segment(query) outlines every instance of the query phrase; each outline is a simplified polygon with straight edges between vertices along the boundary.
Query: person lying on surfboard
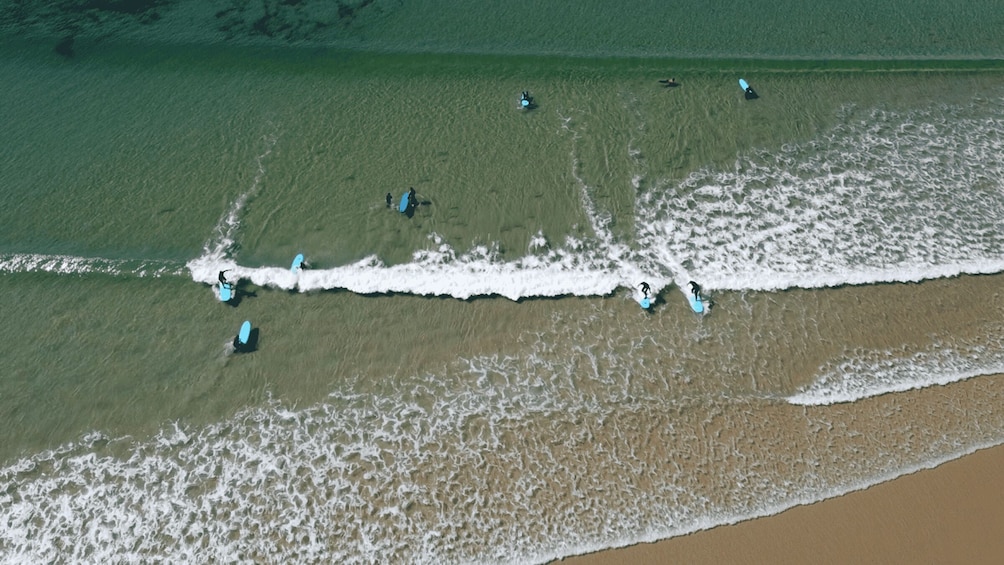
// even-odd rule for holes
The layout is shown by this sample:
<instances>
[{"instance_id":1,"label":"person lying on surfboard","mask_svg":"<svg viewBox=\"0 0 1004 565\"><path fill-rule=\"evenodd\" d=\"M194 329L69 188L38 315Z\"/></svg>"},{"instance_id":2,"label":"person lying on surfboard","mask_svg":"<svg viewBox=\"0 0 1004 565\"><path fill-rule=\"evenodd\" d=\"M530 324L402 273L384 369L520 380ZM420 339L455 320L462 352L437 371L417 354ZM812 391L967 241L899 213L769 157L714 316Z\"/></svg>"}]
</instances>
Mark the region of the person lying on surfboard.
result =
<instances>
[{"instance_id":1,"label":"person lying on surfboard","mask_svg":"<svg viewBox=\"0 0 1004 565\"><path fill-rule=\"evenodd\" d=\"M667 79L661 79L658 81L668 87L674 87L679 85L679 83L674 79L676 78L671 78Z\"/></svg>"}]
</instances>

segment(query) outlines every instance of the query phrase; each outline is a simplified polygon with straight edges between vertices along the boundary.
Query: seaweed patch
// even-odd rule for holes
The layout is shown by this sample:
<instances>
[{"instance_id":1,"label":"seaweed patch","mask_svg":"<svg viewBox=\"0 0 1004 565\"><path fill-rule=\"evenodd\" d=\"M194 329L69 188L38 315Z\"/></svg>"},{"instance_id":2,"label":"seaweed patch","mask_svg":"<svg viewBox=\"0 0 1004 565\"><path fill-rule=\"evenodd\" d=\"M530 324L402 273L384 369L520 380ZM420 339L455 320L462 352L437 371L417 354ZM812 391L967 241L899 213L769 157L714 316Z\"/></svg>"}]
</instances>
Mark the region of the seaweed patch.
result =
<instances>
[{"instance_id":1,"label":"seaweed patch","mask_svg":"<svg viewBox=\"0 0 1004 565\"><path fill-rule=\"evenodd\" d=\"M76 38L83 35L100 38L108 37L125 27L137 24L148 25L160 21L166 11L180 0L63 0L52 3L40 3L27 0L13 0L0 13L0 29L30 34L56 35L60 38L54 49L59 54L69 58L74 54L73 45Z\"/></svg>"},{"instance_id":2,"label":"seaweed patch","mask_svg":"<svg viewBox=\"0 0 1004 565\"><path fill-rule=\"evenodd\" d=\"M264 37L291 41L310 40L319 32L334 27L347 27L352 24L360 12L373 4L375 0L362 0L355 2L347 2L340 0L333 3L314 0L261 0L250 2L243 0L230 0L229 5L215 13L217 20L217 29L226 34L229 40L241 37Z\"/></svg>"}]
</instances>

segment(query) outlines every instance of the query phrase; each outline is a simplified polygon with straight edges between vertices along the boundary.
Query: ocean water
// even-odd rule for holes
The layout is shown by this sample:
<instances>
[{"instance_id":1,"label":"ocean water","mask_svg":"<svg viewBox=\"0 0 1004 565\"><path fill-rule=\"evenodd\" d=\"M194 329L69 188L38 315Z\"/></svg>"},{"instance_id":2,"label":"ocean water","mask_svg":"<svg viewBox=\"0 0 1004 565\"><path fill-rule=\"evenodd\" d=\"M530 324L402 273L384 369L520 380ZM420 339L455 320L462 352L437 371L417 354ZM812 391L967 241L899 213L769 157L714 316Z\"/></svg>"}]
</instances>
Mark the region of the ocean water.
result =
<instances>
[{"instance_id":1,"label":"ocean water","mask_svg":"<svg viewBox=\"0 0 1004 565\"><path fill-rule=\"evenodd\" d=\"M570 554L675 536L835 496L1004 442L1002 303L1004 180L1004 72L999 3L861 2L832 7L774 2L668 6L661 2L475 3L455 1L326 3L303 2L85 2L38 8L11 2L0 16L3 144L0 150L0 285L5 323L0 331L0 562L137 562L542 563ZM244 319L259 329L256 351L236 354L229 343ZM688 309L685 288L693 279L715 304L706 317ZM221 269L239 281L237 305L220 304L214 284ZM396 211L397 200L413 186L421 203L411 218ZM640 282L650 282L656 298L651 312L639 308ZM310 267L294 275L288 267L295 254L304 253ZM522 89L536 97L532 111L516 108ZM744 100L739 78L748 79L761 98Z\"/></svg>"}]
</instances>

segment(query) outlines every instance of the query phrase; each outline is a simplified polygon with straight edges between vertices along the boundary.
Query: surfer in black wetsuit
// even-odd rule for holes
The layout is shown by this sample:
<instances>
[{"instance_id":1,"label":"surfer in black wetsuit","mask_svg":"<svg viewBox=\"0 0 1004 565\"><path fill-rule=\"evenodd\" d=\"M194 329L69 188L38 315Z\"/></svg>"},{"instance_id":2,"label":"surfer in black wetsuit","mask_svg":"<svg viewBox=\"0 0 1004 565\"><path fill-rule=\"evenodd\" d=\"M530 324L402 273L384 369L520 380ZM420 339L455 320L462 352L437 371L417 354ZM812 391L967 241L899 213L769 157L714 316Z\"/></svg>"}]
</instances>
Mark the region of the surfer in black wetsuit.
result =
<instances>
[{"instance_id":1,"label":"surfer in black wetsuit","mask_svg":"<svg viewBox=\"0 0 1004 565\"><path fill-rule=\"evenodd\" d=\"M640 286L644 297L647 298L651 290L650 287L649 283L645 282L642 282Z\"/></svg>"},{"instance_id":2,"label":"surfer in black wetsuit","mask_svg":"<svg viewBox=\"0 0 1004 565\"><path fill-rule=\"evenodd\" d=\"M393 201L392 195L389 191L386 195L386 205L388 208L392 207L392 199Z\"/></svg>"},{"instance_id":3,"label":"surfer in black wetsuit","mask_svg":"<svg viewBox=\"0 0 1004 565\"><path fill-rule=\"evenodd\" d=\"M701 300L701 288L695 281L690 281L688 286L689 286L691 291L694 295L696 299Z\"/></svg>"},{"instance_id":4,"label":"surfer in black wetsuit","mask_svg":"<svg viewBox=\"0 0 1004 565\"><path fill-rule=\"evenodd\" d=\"M218 279L221 284L225 285L229 284L225 276L225 274L227 270L221 270L218 275Z\"/></svg>"},{"instance_id":5,"label":"surfer in black wetsuit","mask_svg":"<svg viewBox=\"0 0 1004 565\"><path fill-rule=\"evenodd\" d=\"M412 186L409 191L408 197L407 208L406 212L408 217L412 217L419 204L417 198L417 194L414 188Z\"/></svg>"}]
</instances>

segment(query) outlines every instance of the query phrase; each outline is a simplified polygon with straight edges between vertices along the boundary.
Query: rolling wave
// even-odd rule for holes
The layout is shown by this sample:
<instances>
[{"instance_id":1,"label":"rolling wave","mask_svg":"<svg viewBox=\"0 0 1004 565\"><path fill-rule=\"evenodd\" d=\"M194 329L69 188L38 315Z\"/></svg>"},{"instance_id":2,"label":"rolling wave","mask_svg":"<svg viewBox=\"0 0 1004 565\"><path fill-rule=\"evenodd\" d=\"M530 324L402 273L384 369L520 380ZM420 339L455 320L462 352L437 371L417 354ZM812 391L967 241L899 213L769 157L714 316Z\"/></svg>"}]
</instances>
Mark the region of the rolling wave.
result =
<instances>
[{"instance_id":1,"label":"rolling wave","mask_svg":"<svg viewBox=\"0 0 1004 565\"><path fill-rule=\"evenodd\" d=\"M991 348L985 344L962 347L958 345L933 347L928 350L905 355L901 352L887 351L860 351L849 353L846 357L829 362L823 367L814 382L786 399L791 404L810 406L820 406L852 402L885 394L948 384L982 376L1004 374L1004 358L1000 356L1001 344L997 343Z\"/></svg>"},{"instance_id":2,"label":"rolling wave","mask_svg":"<svg viewBox=\"0 0 1004 565\"><path fill-rule=\"evenodd\" d=\"M145 277L183 276L187 273L185 266L179 262L147 260L112 259L94 257L83 257L67 255L25 254L1 254L0 259L0 273L26 273L41 272L68 275L100 274Z\"/></svg>"},{"instance_id":3,"label":"rolling wave","mask_svg":"<svg viewBox=\"0 0 1004 565\"><path fill-rule=\"evenodd\" d=\"M592 203L588 180L582 177L574 151L571 166L593 234L588 240L571 239L551 249L544 234L538 234L524 258L503 262L488 246L462 252L448 247L436 236L405 265L387 266L375 255L350 265L291 274L287 269L242 267L228 256L245 197L238 200L217 231L223 234L187 265L195 281L212 284L219 269L232 268L236 275L263 286L304 291L344 289L360 293L406 293L457 297L502 296L513 300L566 295L605 295L647 280L657 292L672 284L684 289L688 280L697 280L708 290L761 291L909 281L1004 271L1004 237L996 224L1004 214L1004 168L998 158L1004 149L1004 100L993 100L966 106L943 106L907 112L849 107L842 110L835 127L806 142L740 155L731 170L707 168L639 196L636 209L634 242L617 241L609 230L610 216Z\"/></svg>"},{"instance_id":4,"label":"rolling wave","mask_svg":"<svg viewBox=\"0 0 1004 565\"><path fill-rule=\"evenodd\" d=\"M235 258L243 210L260 189L277 135L266 136L251 185L225 211L200 255L185 265L194 281L213 285L221 269L260 286L303 291L343 289L362 294L401 293L455 297L500 296L514 300L571 295L604 296L647 280L657 293L674 284L682 290L693 279L709 290L760 291L908 281L1004 271L1004 238L996 224L1004 214L1004 167L998 158L1004 151L1004 100L978 100L967 106L941 106L905 112L849 107L841 109L835 126L808 141L741 154L731 169L705 168L677 181L647 181L639 152L627 147L636 174L631 183L658 187L637 197L634 241L620 241L610 232L611 215L594 204L589 179L582 174L575 148L578 135L570 117L560 116L573 139L570 167L593 235L552 245L543 231L534 236L524 257L503 261L490 245L457 251L433 233L426 248L415 252L409 263L388 266L374 255L351 264L292 273L287 268L241 266ZM155 276L182 274L182 267L169 262L124 260L36 254L0 254L0 272L104 273Z\"/></svg>"},{"instance_id":5,"label":"rolling wave","mask_svg":"<svg viewBox=\"0 0 1004 565\"><path fill-rule=\"evenodd\" d=\"M1004 271L1004 237L997 226L1004 213L1004 169L999 158L1004 149L1004 100L995 100L989 106L941 107L902 113L883 109L844 109L838 126L811 141L739 156L732 170L706 169L691 174L677 186L643 195L639 207L639 243L658 252L661 262L678 261L709 288L740 290L775 290L918 280Z\"/></svg>"}]
</instances>

